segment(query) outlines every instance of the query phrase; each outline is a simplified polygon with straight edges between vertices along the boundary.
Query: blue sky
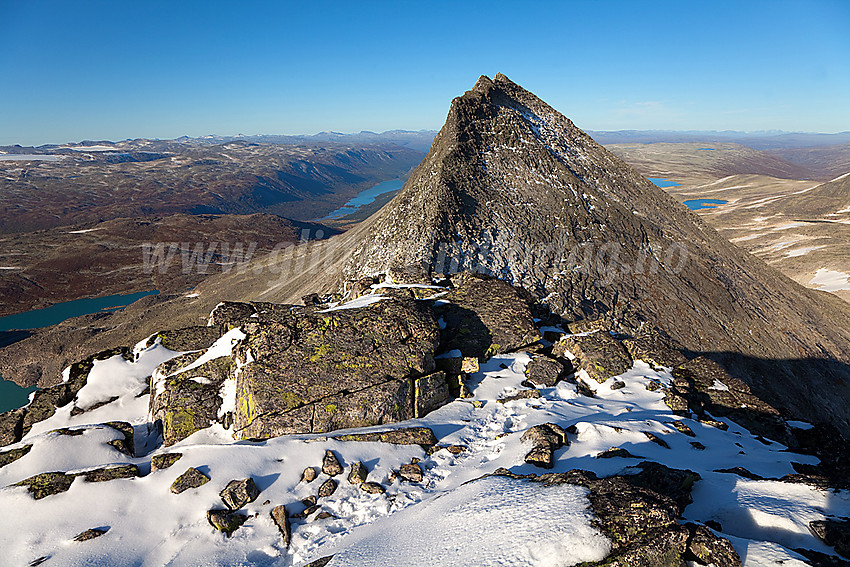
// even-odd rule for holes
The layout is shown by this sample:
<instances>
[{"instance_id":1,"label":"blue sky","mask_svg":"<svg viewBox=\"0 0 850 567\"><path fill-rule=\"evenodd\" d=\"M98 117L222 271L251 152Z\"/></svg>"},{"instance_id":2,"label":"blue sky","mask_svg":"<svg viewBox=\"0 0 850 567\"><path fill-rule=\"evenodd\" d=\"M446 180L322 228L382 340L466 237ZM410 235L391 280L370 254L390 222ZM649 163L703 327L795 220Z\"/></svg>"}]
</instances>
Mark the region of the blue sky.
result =
<instances>
[{"instance_id":1,"label":"blue sky","mask_svg":"<svg viewBox=\"0 0 850 567\"><path fill-rule=\"evenodd\" d=\"M37 144L92 139L245 133L294 134L333 130L437 129L442 125L451 99L471 87L479 75L501 72L550 103L586 130L644 129L781 130L832 132L850 130L850 1L622 1L500 2L422 1L354 2L76 1L0 0L0 144Z\"/></svg>"}]
</instances>

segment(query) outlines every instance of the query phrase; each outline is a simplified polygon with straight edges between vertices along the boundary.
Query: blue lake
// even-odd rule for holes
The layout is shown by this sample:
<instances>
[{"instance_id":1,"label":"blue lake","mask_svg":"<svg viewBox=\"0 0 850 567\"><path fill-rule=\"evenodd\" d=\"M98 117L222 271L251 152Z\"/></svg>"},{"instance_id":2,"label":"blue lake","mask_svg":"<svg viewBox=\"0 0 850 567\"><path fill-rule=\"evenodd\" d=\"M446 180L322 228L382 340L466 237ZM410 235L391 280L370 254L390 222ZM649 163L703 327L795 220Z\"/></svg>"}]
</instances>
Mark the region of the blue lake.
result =
<instances>
[{"instance_id":1,"label":"blue lake","mask_svg":"<svg viewBox=\"0 0 850 567\"><path fill-rule=\"evenodd\" d=\"M21 407L28 403L28 398L29 394L37 389L36 387L24 388L11 381L4 380L0 380L0 413Z\"/></svg>"},{"instance_id":2,"label":"blue lake","mask_svg":"<svg viewBox=\"0 0 850 567\"><path fill-rule=\"evenodd\" d=\"M9 335L14 333L7 333L14 329L32 329L54 325L73 317L104 311L114 311L122 308L145 296L159 294L157 290L122 295L118 294L96 298L82 299L56 304L46 308L33 310L0 318L0 332ZM28 396L37 387L23 388L11 381L4 380L0 376L0 413L23 406L28 402Z\"/></svg>"},{"instance_id":3,"label":"blue lake","mask_svg":"<svg viewBox=\"0 0 850 567\"><path fill-rule=\"evenodd\" d=\"M54 325L73 317L104 311L112 311L120 309L132 303L145 296L158 294L159 290L154 290L123 295L118 294L96 298L87 298L55 304L49 307L12 315L0 317L0 332L15 329L34 329Z\"/></svg>"},{"instance_id":4,"label":"blue lake","mask_svg":"<svg viewBox=\"0 0 850 567\"><path fill-rule=\"evenodd\" d=\"M708 148L698 148L699 151L714 151L717 149L715 148L710 148L706 147Z\"/></svg>"},{"instance_id":5,"label":"blue lake","mask_svg":"<svg viewBox=\"0 0 850 567\"><path fill-rule=\"evenodd\" d=\"M687 200L683 202L690 210L695 210L715 208L720 205L726 204L728 201L724 200L714 199L694 199L692 200Z\"/></svg>"},{"instance_id":6,"label":"blue lake","mask_svg":"<svg viewBox=\"0 0 850 567\"><path fill-rule=\"evenodd\" d=\"M657 186L662 188L680 186L680 184L674 181L669 180L664 178L646 178L650 181Z\"/></svg>"},{"instance_id":7,"label":"blue lake","mask_svg":"<svg viewBox=\"0 0 850 567\"><path fill-rule=\"evenodd\" d=\"M355 212L362 206L370 204L376 200L379 196L389 192L399 190L403 185L404 181L400 179L396 179L380 183L372 187L361 192L338 209L332 212L324 218L318 220L323 220L336 219Z\"/></svg>"}]
</instances>

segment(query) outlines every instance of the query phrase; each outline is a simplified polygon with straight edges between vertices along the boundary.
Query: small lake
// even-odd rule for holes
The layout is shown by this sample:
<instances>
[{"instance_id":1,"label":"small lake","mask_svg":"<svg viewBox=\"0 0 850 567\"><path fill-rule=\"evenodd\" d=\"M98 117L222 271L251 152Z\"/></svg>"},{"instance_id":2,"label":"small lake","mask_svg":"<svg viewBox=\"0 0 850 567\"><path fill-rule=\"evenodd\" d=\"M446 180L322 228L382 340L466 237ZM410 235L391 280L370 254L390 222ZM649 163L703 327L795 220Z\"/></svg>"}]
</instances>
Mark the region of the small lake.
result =
<instances>
[{"instance_id":1,"label":"small lake","mask_svg":"<svg viewBox=\"0 0 850 567\"><path fill-rule=\"evenodd\" d=\"M13 382L5 380L0 380L0 413L6 412L26 405L28 401L29 394L37 389L35 386L27 388L22 387Z\"/></svg>"},{"instance_id":2,"label":"small lake","mask_svg":"<svg viewBox=\"0 0 850 567\"><path fill-rule=\"evenodd\" d=\"M318 219L319 221L332 219L336 219L355 212L361 207L372 203L381 195L390 192L399 190L403 186L404 182L401 178L383 182L361 192L338 209L332 212L324 218Z\"/></svg>"},{"instance_id":3,"label":"small lake","mask_svg":"<svg viewBox=\"0 0 850 567\"><path fill-rule=\"evenodd\" d=\"M694 210L707 209L715 208L720 205L726 204L728 201L724 200L714 199L694 199L690 200L686 200L683 202L690 210Z\"/></svg>"},{"instance_id":4,"label":"small lake","mask_svg":"<svg viewBox=\"0 0 850 567\"><path fill-rule=\"evenodd\" d=\"M55 304L46 308L37 309L0 318L0 332L16 329L22 330L39 328L54 325L73 317L105 311L113 311L123 308L145 296L158 294L159 290L153 290L123 295L118 294L96 298L87 298Z\"/></svg>"},{"instance_id":5,"label":"small lake","mask_svg":"<svg viewBox=\"0 0 850 567\"><path fill-rule=\"evenodd\" d=\"M9 331L16 329L22 330L39 328L54 325L73 317L105 311L116 311L128 305L145 296L158 294L159 290L153 290L122 295L118 294L96 298L88 298L59 303L46 308L33 310L0 318L0 334L13 335ZM0 413L23 406L27 403L29 394L37 389L37 387L23 388L11 381L4 380L0 376ZM27 335L22 333L22 339Z\"/></svg>"},{"instance_id":6,"label":"small lake","mask_svg":"<svg viewBox=\"0 0 850 567\"><path fill-rule=\"evenodd\" d=\"M658 187L662 188L680 186L680 184L674 181L664 178L646 178Z\"/></svg>"}]
</instances>

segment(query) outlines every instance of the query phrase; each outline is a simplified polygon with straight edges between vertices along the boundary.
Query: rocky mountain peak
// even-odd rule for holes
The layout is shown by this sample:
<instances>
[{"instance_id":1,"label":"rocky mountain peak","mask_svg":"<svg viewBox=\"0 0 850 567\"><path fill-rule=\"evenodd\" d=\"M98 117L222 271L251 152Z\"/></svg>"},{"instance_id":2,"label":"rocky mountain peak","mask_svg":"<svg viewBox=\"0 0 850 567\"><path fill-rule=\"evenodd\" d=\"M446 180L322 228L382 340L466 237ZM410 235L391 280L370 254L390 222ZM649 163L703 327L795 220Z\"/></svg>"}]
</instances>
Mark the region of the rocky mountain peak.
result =
<instances>
[{"instance_id":1,"label":"rocky mountain peak","mask_svg":"<svg viewBox=\"0 0 850 567\"><path fill-rule=\"evenodd\" d=\"M617 332L630 333L646 324L656 325L690 353L710 355L735 367L744 368L778 405L786 404L809 416L825 411L850 425L833 397L820 394L836 375L843 385L850 379L850 333L846 325L847 307L803 288L722 238L692 213L599 144L552 107L501 74L492 79L481 77L472 89L453 101L446 121L426 157L393 200L357 230L358 239L342 270L342 284L412 266L430 276L474 271L492 275L526 289L568 320L606 318ZM774 379L778 372L787 378L787 383ZM812 380L799 381L801 373Z\"/></svg>"}]
</instances>

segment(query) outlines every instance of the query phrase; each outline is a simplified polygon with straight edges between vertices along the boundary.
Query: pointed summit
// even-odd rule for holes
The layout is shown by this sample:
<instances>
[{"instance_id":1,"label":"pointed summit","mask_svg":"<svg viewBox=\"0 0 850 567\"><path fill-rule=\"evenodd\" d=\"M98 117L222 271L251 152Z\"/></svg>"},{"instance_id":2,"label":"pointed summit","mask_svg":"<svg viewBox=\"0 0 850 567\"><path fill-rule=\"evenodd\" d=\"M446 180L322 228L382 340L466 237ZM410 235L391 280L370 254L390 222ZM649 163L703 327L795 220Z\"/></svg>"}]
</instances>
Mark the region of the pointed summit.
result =
<instances>
[{"instance_id":1,"label":"pointed summit","mask_svg":"<svg viewBox=\"0 0 850 567\"><path fill-rule=\"evenodd\" d=\"M694 355L704 353L750 373L759 389L805 416L831 415L850 430L846 407L850 401L850 335L846 323L849 310L843 302L809 291L723 239L700 219L599 144L538 97L499 74L492 80L482 75L471 90L452 101L448 117L426 157L394 199L356 231L359 243L342 271L345 281L409 266L419 266L432 275L470 270L491 274L525 288L570 320L603 317L623 332L632 332L647 325L657 326ZM840 381L840 395L823 395L817 390L834 378Z\"/></svg>"}]
</instances>

